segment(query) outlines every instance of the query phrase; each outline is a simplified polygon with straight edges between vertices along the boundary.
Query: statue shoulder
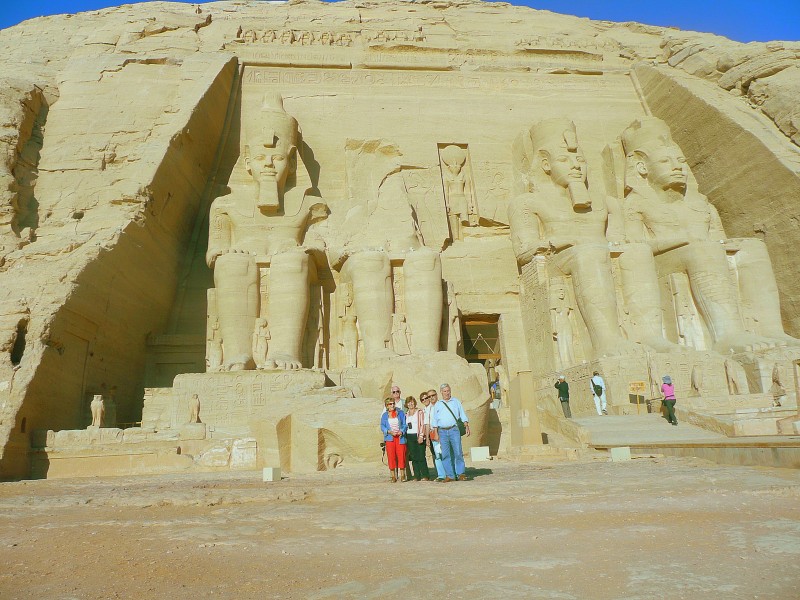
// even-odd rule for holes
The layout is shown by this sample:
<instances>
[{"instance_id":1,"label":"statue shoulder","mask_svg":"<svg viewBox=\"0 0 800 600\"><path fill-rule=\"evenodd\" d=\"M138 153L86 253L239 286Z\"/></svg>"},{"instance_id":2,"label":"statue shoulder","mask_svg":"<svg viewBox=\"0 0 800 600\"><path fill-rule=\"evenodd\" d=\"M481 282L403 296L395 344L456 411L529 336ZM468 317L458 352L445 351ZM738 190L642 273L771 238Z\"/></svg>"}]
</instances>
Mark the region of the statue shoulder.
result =
<instances>
[{"instance_id":1,"label":"statue shoulder","mask_svg":"<svg viewBox=\"0 0 800 600\"><path fill-rule=\"evenodd\" d=\"M535 210L541 202L540 194L530 192L526 192L513 197L509 203L509 213L521 210L522 209Z\"/></svg>"}]
</instances>

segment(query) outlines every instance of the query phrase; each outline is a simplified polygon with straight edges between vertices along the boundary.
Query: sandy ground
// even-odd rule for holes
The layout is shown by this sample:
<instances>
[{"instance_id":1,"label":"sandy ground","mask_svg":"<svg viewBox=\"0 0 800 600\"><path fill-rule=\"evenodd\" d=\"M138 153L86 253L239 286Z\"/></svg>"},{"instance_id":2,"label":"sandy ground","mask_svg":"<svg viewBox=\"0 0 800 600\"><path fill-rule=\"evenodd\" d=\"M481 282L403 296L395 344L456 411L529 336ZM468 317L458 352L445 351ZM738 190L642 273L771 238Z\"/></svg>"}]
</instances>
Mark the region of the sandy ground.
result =
<instances>
[{"instance_id":1,"label":"sandy ground","mask_svg":"<svg viewBox=\"0 0 800 600\"><path fill-rule=\"evenodd\" d=\"M619 463L601 462L520 464L496 459L470 471L473 481L442 484L419 482L392 485L376 466L343 467L333 472L291 477L275 483L262 483L257 472L125 478L54 480L0 483L0 599L189 598L524 598L587 599L768 598L772 600L800 598L800 470L720 466L698 460L655 457Z\"/></svg>"}]
</instances>

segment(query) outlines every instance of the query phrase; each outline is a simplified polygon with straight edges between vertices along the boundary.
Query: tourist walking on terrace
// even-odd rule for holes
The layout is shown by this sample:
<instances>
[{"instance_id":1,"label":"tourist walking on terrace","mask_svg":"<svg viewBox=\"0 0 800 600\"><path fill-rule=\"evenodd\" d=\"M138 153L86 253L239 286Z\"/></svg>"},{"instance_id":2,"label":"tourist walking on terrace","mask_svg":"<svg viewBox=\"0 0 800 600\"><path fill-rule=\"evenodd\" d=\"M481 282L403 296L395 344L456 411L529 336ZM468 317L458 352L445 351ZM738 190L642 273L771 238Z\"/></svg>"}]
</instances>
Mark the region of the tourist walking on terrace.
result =
<instances>
[{"instance_id":1,"label":"tourist walking on terrace","mask_svg":"<svg viewBox=\"0 0 800 600\"><path fill-rule=\"evenodd\" d=\"M467 416L460 401L452 396L450 385L445 383L439 387L442 394L442 402L437 402L432 409L431 418L431 431L438 435L442 451L442 460L445 472L444 483L456 480L466 481L465 468L460 431L456 419L461 419L465 426L466 436L470 436L470 428Z\"/></svg>"},{"instance_id":2,"label":"tourist walking on terrace","mask_svg":"<svg viewBox=\"0 0 800 600\"><path fill-rule=\"evenodd\" d=\"M569 403L569 386L565 379L565 375L560 375L554 386L558 391L559 400L561 404L564 416L567 418L571 418L571 413Z\"/></svg>"},{"instance_id":3,"label":"tourist walking on terrace","mask_svg":"<svg viewBox=\"0 0 800 600\"><path fill-rule=\"evenodd\" d=\"M413 477L418 481L424 480L428 482L429 476L425 456L424 411L417 409L416 399L412 396L408 396L405 402L407 425L406 435L407 449L407 463L406 470L409 480ZM413 473L410 471L413 465Z\"/></svg>"},{"instance_id":4,"label":"tourist walking on terrace","mask_svg":"<svg viewBox=\"0 0 800 600\"><path fill-rule=\"evenodd\" d=\"M674 409L676 401L673 384L670 376L666 375L662 379L663 382L661 388L662 393L664 397L663 402L667 411L667 421L676 427L678 424Z\"/></svg>"},{"instance_id":5,"label":"tourist walking on terrace","mask_svg":"<svg viewBox=\"0 0 800 600\"><path fill-rule=\"evenodd\" d=\"M381 416L381 430L383 434L390 473L392 482L398 482L398 469L400 481L406 481L406 430L407 426L405 413L395 406L395 400L390 397L385 399L385 411Z\"/></svg>"},{"instance_id":6,"label":"tourist walking on terrace","mask_svg":"<svg viewBox=\"0 0 800 600\"><path fill-rule=\"evenodd\" d=\"M598 415L607 415L606 386L602 377L600 376L598 371L594 371L593 375L590 379L590 389L594 399L594 401Z\"/></svg>"},{"instance_id":7,"label":"tourist walking on terrace","mask_svg":"<svg viewBox=\"0 0 800 600\"><path fill-rule=\"evenodd\" d=\"M438 439L438 434L435 440L431 431L430 422L433 408L438 401L437 391L431 389L420 394L420 398L424 405L425 435L429 443L431 452L437 473L437 482L442 482L446 477L442 460L441 445Z\"/></svg>"}]
</instances>

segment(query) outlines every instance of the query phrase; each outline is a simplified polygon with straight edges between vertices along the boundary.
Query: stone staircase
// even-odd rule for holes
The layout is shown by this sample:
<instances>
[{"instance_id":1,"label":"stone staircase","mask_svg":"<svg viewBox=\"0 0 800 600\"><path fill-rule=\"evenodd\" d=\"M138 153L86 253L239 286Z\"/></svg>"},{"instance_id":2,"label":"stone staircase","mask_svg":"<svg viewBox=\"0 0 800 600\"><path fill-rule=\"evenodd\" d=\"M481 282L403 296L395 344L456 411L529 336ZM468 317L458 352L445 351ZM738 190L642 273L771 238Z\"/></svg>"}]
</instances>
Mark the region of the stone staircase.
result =
<instances>
[{"instance_id":1,"label":"stone staircase","mask_svg":"<svg viewBox=\"0 0 800 600\"><path fill-rule=\"evenodd\" d=\"M681 423L677 426L672 426L658 414L644 414L639 415L578 417L571 420L581 429L583 439L587 440L590 446L597 447L639 445L654 443L670 443L701 442L725 439L725 436L687 423Z\"/></svg>"}]
</instances>

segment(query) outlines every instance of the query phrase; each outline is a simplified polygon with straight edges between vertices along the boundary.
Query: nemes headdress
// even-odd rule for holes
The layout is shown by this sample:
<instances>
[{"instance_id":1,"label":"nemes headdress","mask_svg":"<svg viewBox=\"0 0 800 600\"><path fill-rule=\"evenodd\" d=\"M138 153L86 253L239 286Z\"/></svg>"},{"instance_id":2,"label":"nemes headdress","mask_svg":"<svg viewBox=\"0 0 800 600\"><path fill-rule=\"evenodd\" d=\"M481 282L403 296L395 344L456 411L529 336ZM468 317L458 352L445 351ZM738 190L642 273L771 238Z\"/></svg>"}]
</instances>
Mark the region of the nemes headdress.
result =
<instances>
[{"instance_id":1,"label":"nemes headdress","mask_svg":"<svg viewBox=\"0 0 800 600\"><path fill-rule=\"evenodd\" d=\"M642 117L634 122L624 130L621 137L624 150L627 157L638 151L646 151L646 147L674 145L669 128L665 122L655 117Z\"/></svg>"},{"instance_id":2,"label":"nemes headdress","mask_svg":"<svg viewBox=\"0 0 800 600\"><path fill-rule=\"evenodd\" d=\"M574 123L568 119L562 118L554 118L541 121L530 128L530 136L533 153L542 150L546 150L555 143L562 147L566 147L567 150L573 152L577 150L577 136Z\"/></svg>"},{"instance_id":3,"label":"nemes headdress","mask_svg":"<svg viewBox=\"0 0 800 600\"><path fill-rule=\"evenodd\" d=\"M282 96L278 94L264 96L260 111L254 114L252 120L247 125L246 138L248 146L255 143L276 144L276 138L291 140L291 145L296 147L301 139L297 121L284 110Z\"/></svg>"}]
</instances>

